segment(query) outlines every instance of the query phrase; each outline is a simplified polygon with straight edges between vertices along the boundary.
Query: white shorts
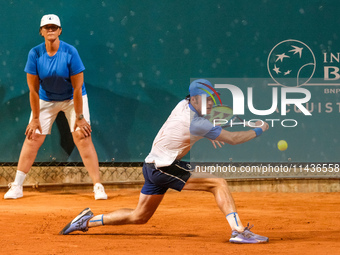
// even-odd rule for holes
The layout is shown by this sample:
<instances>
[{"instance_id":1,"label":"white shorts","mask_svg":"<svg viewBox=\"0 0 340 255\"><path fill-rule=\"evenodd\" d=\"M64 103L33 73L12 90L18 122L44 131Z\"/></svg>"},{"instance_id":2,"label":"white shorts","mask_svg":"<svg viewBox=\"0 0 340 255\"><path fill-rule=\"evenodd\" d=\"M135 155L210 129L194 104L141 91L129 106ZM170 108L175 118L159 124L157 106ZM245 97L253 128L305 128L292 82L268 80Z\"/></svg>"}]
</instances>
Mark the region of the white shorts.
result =
<instances>
[{"instance_id":1,"label":"white shorts","mask_svg":"<svg viewBox=\"0 0 340 255\"><path fill-rule=\"evenodd\" d=\"M45 101L40 99L40 114L39 118L42 131L42 135L52 134L51 133L52 126L59 112L63 111L68 121L69 127L71 132L74 132L74 127L76 119L76 114L74 108L74 104L73 99L64 101ZM90 124L90 118L87 95L82 95L83 107L83 114L86 121ZM37 128L36 133L40 134L40 132ZM32 113L31 111L30 122L32 119ZM76 130L80 129L77 126Z\"/></svg>"}]
</instances>

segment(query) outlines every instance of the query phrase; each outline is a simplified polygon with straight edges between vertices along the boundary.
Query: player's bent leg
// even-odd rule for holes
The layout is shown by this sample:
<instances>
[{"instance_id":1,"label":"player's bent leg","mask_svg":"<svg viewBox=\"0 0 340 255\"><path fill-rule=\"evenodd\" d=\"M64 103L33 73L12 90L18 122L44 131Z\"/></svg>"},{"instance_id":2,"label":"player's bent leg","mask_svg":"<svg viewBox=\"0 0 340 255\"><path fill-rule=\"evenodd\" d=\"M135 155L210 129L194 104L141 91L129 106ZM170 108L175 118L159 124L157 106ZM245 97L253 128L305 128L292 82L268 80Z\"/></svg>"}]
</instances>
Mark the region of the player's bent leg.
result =
<instances>
[{"instance_id":1,"label":"player's bent leg","mask_svg":"<svg viewBox=\"0 0 340 255\"><path fill-rule=\"evenodd\" d=\"M66 235L75 231L81 231L86 232L89 228L101 226L106 225L114 225L137 224L145 224L152 216L163 199L164 195L146 195L141 193L138 204L136 209L120 209L108 214L104 214L93 216L92 211L88 208L84 209L79 215L70 222L61 230L59 234Z\"/></svg>"},{"instance_id":2,"label":"player's bent leg","mask_svg":"<svg viewBox=\"0 0 340 255\"><path fill-rule=\"evenodd\" d=\"M23 183L26 176L34 162L39 149L43 143L45 139L46 135L35 134L31 140L26 138L22 147L21 153L19 159L18 166L18 170L14 182L9 184L10 189L6 193L4 196L4 199L15 199L23 197Z\"/></svg>"},{"instance_id":3,"label":"player's bent leg","mask_svg":"<svg viewBox=\"0 0 340 255\"><path fill-rule=\"evenodd\" d=\"M226 215L232 212L236 212L236 206L234 200L230 191L227 183L224 179L220 178L216 178L215 176L209 174L201 173L192 173L192 176L188 180L185 185L183 189L184 190L204 191L211 192L214 196L217 204L221 211Z\"/></svg>"},{"instance_id":4,"label":"player's bent leg","mask_svg":"<svg viewBox=\"0 0 340 255\"><path fill-rule=\"evenodd\" d=\"M231 238L228 240L233 243L247 244L248 243L262 243L270 241L267 237L261 236L254 233L250 231L251 227L248 226L244 227L241 222L237 213L235 203L231 193L225 180L221 178L217 178L212 176L213 178L209 177L210 174L200 173L193 173L191 177L188 180L183 189L184 190L188 190L205 191L213 193L216 201L220 209L226 216L226 218L231 227L232 231Z\"/></svg>"},{"instance_id":5,"label":"player's bent leg","mask_svg":"<svg viewBox=\"0 0 340 255\"><path fill-rule=\"evenodd\" d=\"M165 195L147 195L140 193L139 201L137 206L136 208L131 214L129 218L132 224L144 224L148 222L148 221L153 215L157 209L162 200L164 196Z\"/></svg>"},{"instance_id":6,"label":"player's bent leg","mask_svg":"<svg viewBox=\"0 0 340 255\"><path fill-rule=\"evenodd\" d=\"M100 182L100 179L99 166L97 154L94 146L92 140L91 136L85 137L82 133L81 131L76 131L72 133L72 134L74 142L77 147L82 159L85 166L93 182L94 186L95 199L97 200L102 199L107 199L107 195L103 186Z\"/></svg>"},{"instance_id":7,"label":"player's bent leg","mask_svg":"<svg viewBox=\"0 0 340 255\"><path fill-rule=\"evenodd\" d=\"M147 223L150 218L151 218L161 202L164 196L165 195L147 195L140 193L139 201L137 207L134 209L120 209L110 213L102 215L98 215L92 219L89 223L89 227L93 227L103 225L115 225L138 224L143 224ZM102 222L95 221L100 219L102 217Z\"/></svg>"}]
</instances>

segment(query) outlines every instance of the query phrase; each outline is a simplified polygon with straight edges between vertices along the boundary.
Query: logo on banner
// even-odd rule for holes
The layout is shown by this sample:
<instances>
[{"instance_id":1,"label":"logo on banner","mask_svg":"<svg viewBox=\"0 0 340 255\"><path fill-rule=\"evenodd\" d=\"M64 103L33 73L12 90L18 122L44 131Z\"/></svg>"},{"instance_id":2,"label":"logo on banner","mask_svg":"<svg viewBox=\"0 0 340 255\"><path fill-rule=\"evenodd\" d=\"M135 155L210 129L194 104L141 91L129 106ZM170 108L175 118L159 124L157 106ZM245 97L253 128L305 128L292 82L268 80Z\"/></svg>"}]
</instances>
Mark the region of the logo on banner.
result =
<instances>
[{"instance_id":1,"label":"logo on banner","mask_svg":"<svg viewBox=\"0 0 340 255\"><path fill-rule=\"evenodd\" d=\"M303 42L292 39L285 40L275 45L270 52L267 61L267 69L269 74L274 82L267 85L272 86L294 87L309 86L340 86L340 83L336 83L340 78L340 68L335 64L340 63L340 53L333 54L333 53L324 52L322 57L323 59L323 75L322 82L318 79L319 82L315 83L311 81L315 73L316 67L316 60L315 55L310 47ZM337 89L339 93L340 89Z\"/></svg>"},{"instance_id":2,"label":"logo on banner","mask_svg":"<svg viewBox=\"0 0 340 255\"><path fill-rule=\"evenodd\" d=\"M281 42L274 46L274 47L268 55L267 66L268 71L272 79L276 82L275 85L288 86L294 86L299 87L304 85L308 83L313 76L315 71L316 66L316 62L314 54L310 48L304 43L296 40L286 40Z\"/></svg>"}]
</instances>

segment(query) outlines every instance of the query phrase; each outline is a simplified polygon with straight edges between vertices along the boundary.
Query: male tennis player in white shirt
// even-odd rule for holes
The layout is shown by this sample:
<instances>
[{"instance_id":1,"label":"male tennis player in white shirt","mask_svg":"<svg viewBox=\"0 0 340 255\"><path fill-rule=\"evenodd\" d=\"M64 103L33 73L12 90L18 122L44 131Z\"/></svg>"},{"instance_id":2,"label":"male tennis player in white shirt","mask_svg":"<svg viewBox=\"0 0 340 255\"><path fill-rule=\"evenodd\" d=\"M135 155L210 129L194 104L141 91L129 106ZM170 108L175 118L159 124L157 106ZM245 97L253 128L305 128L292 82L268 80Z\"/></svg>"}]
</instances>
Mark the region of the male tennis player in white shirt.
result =
<instances>
[{"instance_id":1,"label":"male tennis player in white shirt","mask_svg":"<svg viewBox=\"0 0 340 255\"><path fill-rule=\"evenodd\" d=\"M207 113L209 114L213 105L213 100L208 93L215 94L212 90L208 89L206 85L212 86L209 81L203 79L199 79L192 82L189 87L190 97L179 102L173 110L154 140L150 154L146 158L143 167L143 173L145 180L140 196L138 206L134 209L120 209L107 214L100 214L95 216L89 208L84 209L77 217L64 227L60 234L68 234L74 231L86 231L90 228L105 225L144 224L150 219L163 199L164 195L169 188L179 191L183 190L202 191L210 192L214 195L217 205L224 214L232 230L232 234L229 241L233 243L259 243L268 242L269 238L252 233L249 226L244 227L238 215L234 201L226 181L221 178L214 178L212 174L193 172L190 168L190 164L181 160L190 150L191 146L197 141L203 138L207 138L213 141L231 144L240 144L255 138L268 129L268 124L262 122L256 123L263 126L246 131L229 132L218 126L215 126L202 116L201 112L202 102L202 94L206 94L207 98Z\"/></svg>"}]
</instances>

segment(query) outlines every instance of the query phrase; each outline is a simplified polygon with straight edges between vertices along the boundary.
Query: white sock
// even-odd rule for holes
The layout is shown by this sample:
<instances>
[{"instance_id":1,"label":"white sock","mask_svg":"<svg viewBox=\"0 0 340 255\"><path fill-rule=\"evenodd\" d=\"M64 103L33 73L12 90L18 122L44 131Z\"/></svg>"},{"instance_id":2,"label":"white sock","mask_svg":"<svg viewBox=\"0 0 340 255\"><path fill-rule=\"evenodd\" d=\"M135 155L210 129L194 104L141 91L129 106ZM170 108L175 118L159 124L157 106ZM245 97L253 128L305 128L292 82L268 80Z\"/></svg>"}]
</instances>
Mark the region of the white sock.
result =
<instances>
[{"instance_id":1,"label":"white sock","mask_svg":"<svg viewBox=\"0 0 340 255\"><path fill-rule=\"evenodd\" d=\"M232 230L237 230L235 231L243 232L244 228L238 215L238 213L234 212L227 214L226 218Z\"/></svg>"},{"instance_id":2,"label":"white sock","mask_svg":"<svg viewBox=\"0 0 340 255\"><path fill-rule=\"evenodd\" d=\"M17 170L16 175L14 182L16 184L22 186L24 181L26 177L26 174L23 172L19 170Z\"/></svg>"}]
</instances>

